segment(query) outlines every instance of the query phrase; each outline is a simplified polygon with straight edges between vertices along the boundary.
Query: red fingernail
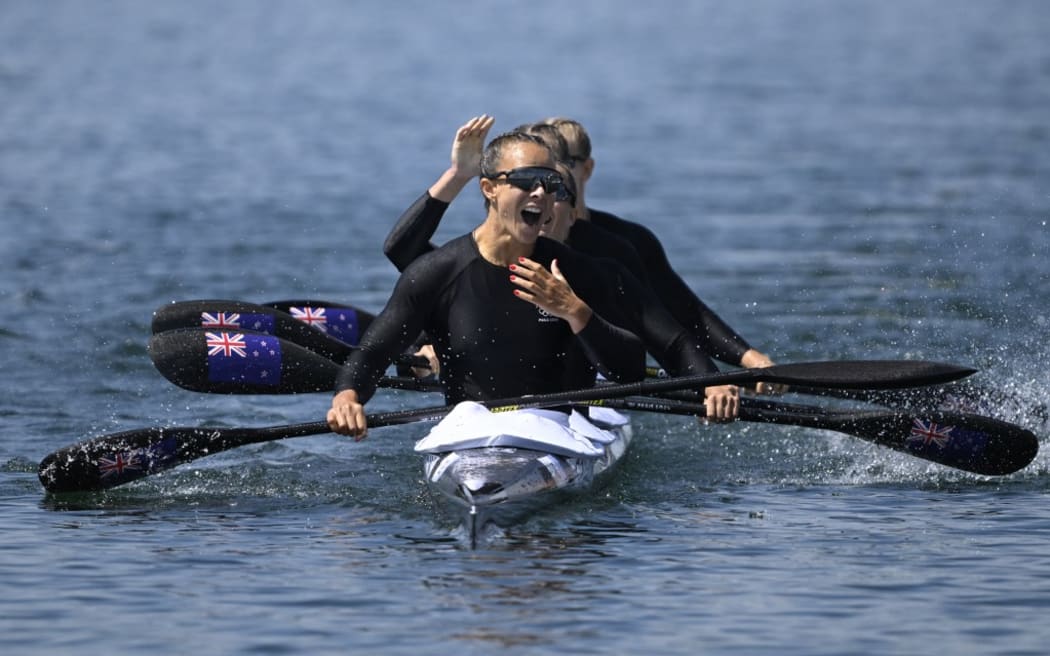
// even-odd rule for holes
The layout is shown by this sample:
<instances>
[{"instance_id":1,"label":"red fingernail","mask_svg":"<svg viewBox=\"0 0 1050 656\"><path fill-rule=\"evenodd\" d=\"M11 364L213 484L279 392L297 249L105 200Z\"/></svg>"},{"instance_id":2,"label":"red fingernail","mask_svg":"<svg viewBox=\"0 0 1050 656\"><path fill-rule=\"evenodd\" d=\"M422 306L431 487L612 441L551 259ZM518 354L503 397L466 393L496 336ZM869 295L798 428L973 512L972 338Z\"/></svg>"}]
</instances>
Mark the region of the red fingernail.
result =
<instances>
[{"instance_id":1,"label":"red fingernail","mask_svg":"<svg viewBox=\"0 0 1050 656\"><path fill-rule=\"evenodd\" d=\"M516 289L514 291L513 289L513 294L516 296L520 295L521 291Z\"/></svg>"},{"instance_id":2,"label":"red fingernail","mask_svg":"<svg viewBox=\"0 0 1050 656\"><path fill-rule=\"evenodd\" d=\"M518 260L519 263L524 263L526 258L524 257L519 257Z\"/></svg>"},{"instance_id":3,"label":"red fingernail","mask_svg":"<svg viewBox=\"0 0 1050 656\"><path fill-rule=\"evenodd\" d=\"M511 281L515 281L517 279L515 275L510 275L509 277Z\"/></svg>"},{"instance_id":4,"label":"red fingernail","mask_svg":"<svg viewBox=\"0 0 1050 656\"><path fill-rule=\"evenodd\" d=\"M508 266L511 271L516 271L516 265L512 264Z\"/></svg>"}]
</instances>

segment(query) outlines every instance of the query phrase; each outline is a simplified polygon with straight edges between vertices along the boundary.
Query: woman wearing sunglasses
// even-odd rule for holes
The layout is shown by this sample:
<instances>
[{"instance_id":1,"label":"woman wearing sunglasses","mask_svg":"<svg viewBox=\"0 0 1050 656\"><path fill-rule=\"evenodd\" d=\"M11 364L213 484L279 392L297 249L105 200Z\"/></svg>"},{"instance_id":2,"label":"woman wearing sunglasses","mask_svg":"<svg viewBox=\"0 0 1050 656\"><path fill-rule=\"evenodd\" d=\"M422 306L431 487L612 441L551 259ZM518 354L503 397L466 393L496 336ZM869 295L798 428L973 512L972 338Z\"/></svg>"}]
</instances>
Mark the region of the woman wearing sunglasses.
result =
<instances>
[{"instance_id":1,"label":"woman wearing sunglasses","mask_svg":"<svg viewBox=\"0 0 1050 656\"><path fill-rule=\"evenodd\" d=\"M563 183L549 148L535 136L509 132L491 141L480 159L480 188L485 200L486 218L474 231L416 259L405 269L384 309L372 323L339 378L327 419L332 431L362 439L368 427L363 405L371 397L388 365L423 331L431 337L439 355L447 403L559 392L593 385L596 370L611 380L626 382L644 378L644 348L637 336L605 319L602 314L612 309L613 298L593 262L559 243L539 237L543 225L552 216L555 193Z\"/></svg>"},{"instance_id":2,"label":"woman wearing sunglasses","mask_svg":"<svg viewBox=\"0 0 1050 656\"><path fill-rule=\"evenodd\" d=\"M607 318L637 334L655 359L674 376L717 370L698 341L687 333L637 278L636 272L643 269L636 253L628 242L591 224L576 221L577 193L572 173L564 162L557 162L556 167L562 176L563 186L556 191L552 215L542 226L541 235L562 242L592 258L600 258L598 267L605 289L614 295ZM492 117L482 116L473 119L459 129L454 137L450 167L401 217L384 244L384 251L401 271L417 257L435 248L429 241L449 204L473 177L484 176L481 153L484 139L493 122ZM723 420L735 417L740 406L737 386L718 386L705 390L709 419ZM552 126L524 125L514 130L542 138L556 155L566 156L566 142ZM436 365L433 350L425 345L418 353L431 359L433 371Z\"/></svg>"}]
</instances>

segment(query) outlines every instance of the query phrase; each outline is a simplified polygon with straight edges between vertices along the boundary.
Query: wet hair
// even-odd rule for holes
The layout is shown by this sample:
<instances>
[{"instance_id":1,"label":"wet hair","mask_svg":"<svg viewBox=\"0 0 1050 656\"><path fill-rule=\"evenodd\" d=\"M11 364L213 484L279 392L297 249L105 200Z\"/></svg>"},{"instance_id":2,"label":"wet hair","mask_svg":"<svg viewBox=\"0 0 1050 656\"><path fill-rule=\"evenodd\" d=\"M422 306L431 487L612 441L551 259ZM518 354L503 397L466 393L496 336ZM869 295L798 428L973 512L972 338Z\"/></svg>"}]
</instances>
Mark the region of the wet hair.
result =
<instances>
[{"instance_id":1,"label":"wet hair","mask_svg":"<svg viewBox=\"0 0 1050 656\"><path fill-rule=\"evenodd\" d=\"M539 122L543 124L555 127L566 141L569 149L567 157L573 157L584 160L591 157L592 147L589 135L581 123L572 119L561 117L550 117Z\"/></svg>"},{"instance_id":2,"label":"wet hair","mask_svg":"<svg viewBox=\"0 0 1050 656\"><path fill-rule=\"evenodd\" d=\"M551 152L550 146L540 137L527 133L515 131L510 131L499 135L492 139L484 149L480 164L480 178L494 178L498 171L506 148L517 143L532 143L538 145ZM484 205L487 212L490 205L489 199L485 196Z\"/></svg>"},{"instance_id":3,"label":"wet hair","mask_svg":"<svg viewBox=\"0 0 1050 656\"><path fill-rule=\"evenodd\" d=\"M518 143L532 143L542 147L549 152L551 148L544 140L534 135L512 130L496 137L485 146L485 150L481 155L481 177L486 178L494 177L499 169L500 163L503 159L503 153L510 145Z\"/></svg>"},{"instance_id":4,"label":"wet hair","mask_svg":"<svg viewBox=\"0 0 1050 656\"><path fill-rule=\"evenodd\" d=\"M543 140L551 150L556 160L569 163L570 155L568 143L565 138L556 126L543 123L528 123L521 125L514 129L515 131L536 136Z\"/></svg>"}]
</instances>

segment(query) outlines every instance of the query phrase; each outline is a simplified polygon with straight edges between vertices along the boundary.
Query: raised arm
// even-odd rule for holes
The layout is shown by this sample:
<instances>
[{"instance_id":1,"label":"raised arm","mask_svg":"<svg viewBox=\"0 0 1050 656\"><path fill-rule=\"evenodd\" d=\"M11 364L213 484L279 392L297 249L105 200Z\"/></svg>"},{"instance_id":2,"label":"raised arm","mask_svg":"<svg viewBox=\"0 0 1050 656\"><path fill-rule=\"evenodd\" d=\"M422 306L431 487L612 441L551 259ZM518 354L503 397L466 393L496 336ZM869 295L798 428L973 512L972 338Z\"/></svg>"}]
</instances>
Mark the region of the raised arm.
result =
<instances>
[{"instance_id":1,"label":"raised arm","mask_svg":"<svg viewBox=\"0 0 1050 656\"><path fill-rule=\"evenodd\" d=\"M384 253L401 272L419 256L434 249L434 245L430 241L449 205L469 182L480 174L480 162L486 136L495 121L491 116L483 115L471 119L457 130L452 145L449 168L401 216L384 241Z\"/></svg>"}]
</instances>

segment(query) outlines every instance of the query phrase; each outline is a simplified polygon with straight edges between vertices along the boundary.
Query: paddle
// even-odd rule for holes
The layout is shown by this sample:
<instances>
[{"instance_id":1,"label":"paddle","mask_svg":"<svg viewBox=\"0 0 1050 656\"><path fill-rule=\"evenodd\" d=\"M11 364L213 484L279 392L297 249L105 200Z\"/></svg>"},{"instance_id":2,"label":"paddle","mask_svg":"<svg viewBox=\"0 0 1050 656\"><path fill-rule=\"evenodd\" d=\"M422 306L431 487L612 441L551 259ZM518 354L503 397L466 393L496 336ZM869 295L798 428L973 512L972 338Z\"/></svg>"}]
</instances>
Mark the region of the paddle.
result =
<instances>
[{"instance_id":1,"label":"paddle","mask_svg":"<svg viewBox=\"0 0 1050 656\"><path fill-rule=\"evenodd\" d=\"M211 331L199 328L165 332L151 337L149 345L150 356L158 370L174 384L195 391L226 393L279 394L332 390L339 368L338 364L298 345L275 336L241 331ZM746 384L761 381L784 384L851 389L892 389L944 383L969 376L977 370L956 365L923 361L893 360L837 361L802 363L688 376L649 379L635 383L605 386L601 390L623 390L607 394L611 397L730 384ZM578 394L593 393L593 389L574 392L565 401L580 401L590 398Z\"/></svg>"},{"instance_id":2,"label":"paddle","mask_svg":"<svg viewBox=\"0 0 1050 656\"><path fill-rule=\"evenodd\" d=\"M982 475L1001 475L1015 472L1030 463L1036 454L1039 444L1034 434L1016 426L988 418L949 412L918 417L902 411L829 412L814 408L744 399L740 419L839 431L925 459ZM329 432L326 421L260 428L146 428L102 436L58 450L41 460L38 476L46 490L53 493L101 490L111 488L201 457L249 444ZM670 399L612 395L640 386L652 389L651 380L641 384L619 385L547 395L485 402L494 412L574 403L600 405L621 409L692 415L704 414L706 408L699 403ZM836 385L850 377L843 370L858 363L843 362L778 365L782 378L818 380L818 372L831 371ZM442 406L369 415L369 425L373 428L441 418L455 406ZM690 378L690 386L722 384L769 372L748 370Z\"/></svg>"}]
</instances>

